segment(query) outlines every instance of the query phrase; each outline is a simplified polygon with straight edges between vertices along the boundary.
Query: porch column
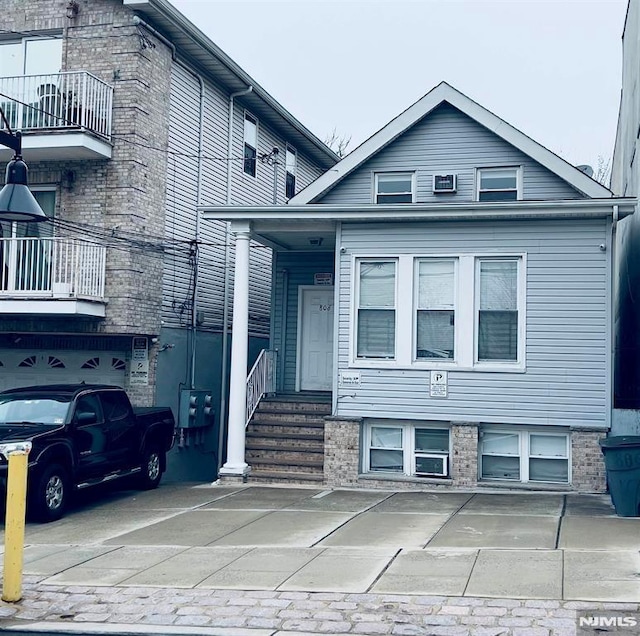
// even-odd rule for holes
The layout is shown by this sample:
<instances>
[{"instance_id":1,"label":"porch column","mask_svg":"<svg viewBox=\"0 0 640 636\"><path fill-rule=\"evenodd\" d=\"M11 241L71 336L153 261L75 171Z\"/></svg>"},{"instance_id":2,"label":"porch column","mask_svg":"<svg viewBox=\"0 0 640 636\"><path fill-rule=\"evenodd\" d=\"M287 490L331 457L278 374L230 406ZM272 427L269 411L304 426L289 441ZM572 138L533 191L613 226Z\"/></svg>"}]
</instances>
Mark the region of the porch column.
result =
<instances>
[{"instance_id":1,"label":"porch column","mask_svg":"<svg viewBox=\"0 0 640 636\"><path fill-rule=\"evenodd\" d=\"M250 223L231 223L231 232L236 236L236 244L232 332L229 401L227 460L220 470L220 475L233 476L243 476L250 472L250 468L245 461L246 394L248 352L249 277L249 257Z\"/></svg>"}]
</instances>

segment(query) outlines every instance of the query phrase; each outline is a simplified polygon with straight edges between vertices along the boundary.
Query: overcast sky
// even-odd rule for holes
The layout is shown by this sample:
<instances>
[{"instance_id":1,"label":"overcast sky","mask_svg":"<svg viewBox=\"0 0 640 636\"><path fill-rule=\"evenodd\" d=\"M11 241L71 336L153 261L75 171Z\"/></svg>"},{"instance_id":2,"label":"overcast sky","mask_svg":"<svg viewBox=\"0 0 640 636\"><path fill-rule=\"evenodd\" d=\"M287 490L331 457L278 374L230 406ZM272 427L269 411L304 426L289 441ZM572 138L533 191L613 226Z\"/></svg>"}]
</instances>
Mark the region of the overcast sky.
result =
<instances>
[{"instance_id":1,"label":"overcast sky","mask_svg":"<svg viewBox=\"0 0 640 636\"><path fill-rule=\"evenodd\" d=\"M323 141L335 129L340 136L351 136L350 151L443 80L572 163L597 165L598 157L610 158L613 150L621 84L621 40L627 1L621 0L423 0L412 2L331 2L312 0L285 2L260 1L170 0L182 13L202 30L259 84Z\"/></svg>"}]
</instances>

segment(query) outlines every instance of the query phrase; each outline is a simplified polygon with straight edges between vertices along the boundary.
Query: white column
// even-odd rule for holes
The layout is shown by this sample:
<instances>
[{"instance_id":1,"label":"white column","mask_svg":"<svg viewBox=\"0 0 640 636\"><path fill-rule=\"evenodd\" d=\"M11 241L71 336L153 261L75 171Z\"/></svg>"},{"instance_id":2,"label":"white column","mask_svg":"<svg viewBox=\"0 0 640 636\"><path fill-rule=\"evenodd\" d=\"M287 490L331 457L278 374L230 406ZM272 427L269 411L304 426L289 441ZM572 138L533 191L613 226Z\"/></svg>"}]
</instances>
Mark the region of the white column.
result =
<instances>
[{"instance_id":1,"label":"white column","mask_svg":"<svg viewBox=\"0 0 640 636\"><path fill-rule=\"evenodd\" d=\"M246 395L248 351L249 278L249 245L250 239L249 224L244 224L245 228L235 227L233 223L231 229L236 237L235 269L233 308L231 359L230 373L227 460L220 470L220 475L244 475L251 471L245 460Z\"/></svg>"}]
</instances>

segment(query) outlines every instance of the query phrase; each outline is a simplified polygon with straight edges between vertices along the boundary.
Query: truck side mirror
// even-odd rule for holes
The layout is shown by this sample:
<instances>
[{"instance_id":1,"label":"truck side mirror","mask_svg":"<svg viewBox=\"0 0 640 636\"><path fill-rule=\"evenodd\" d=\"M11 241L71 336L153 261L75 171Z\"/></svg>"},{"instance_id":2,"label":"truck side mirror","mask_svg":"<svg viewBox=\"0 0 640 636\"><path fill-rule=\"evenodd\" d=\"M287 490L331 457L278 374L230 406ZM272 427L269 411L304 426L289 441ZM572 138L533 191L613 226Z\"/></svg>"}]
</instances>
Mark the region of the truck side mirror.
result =
<instances>
[{"instance_id":1,"label":"truck side mirror","mask_svg":"<svg viewBox=\"0 0 640 636\"><path fill-rule=\"evenodd\" d=\"M76 415L76 420L78 424L83 425L96 423L98 420L96 412L81 412Z\"/></svg>"}]
</instances>

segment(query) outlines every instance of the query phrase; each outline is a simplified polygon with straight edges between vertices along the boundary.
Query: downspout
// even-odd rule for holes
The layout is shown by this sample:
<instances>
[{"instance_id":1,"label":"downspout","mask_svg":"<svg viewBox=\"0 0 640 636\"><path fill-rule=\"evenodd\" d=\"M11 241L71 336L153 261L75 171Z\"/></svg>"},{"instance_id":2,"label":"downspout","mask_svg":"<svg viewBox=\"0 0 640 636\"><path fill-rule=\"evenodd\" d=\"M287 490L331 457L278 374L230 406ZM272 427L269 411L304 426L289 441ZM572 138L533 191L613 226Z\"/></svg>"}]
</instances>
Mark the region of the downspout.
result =
<instances>
[{"instance_id":1,"label":"downspout","mask_svg":"<svg viewBox=\"0 0 640 636\"><path fill-rule=\"evenodd\" d=\"M609 399L610 403L609 414L609 429L611 429L613 422L613 415L615 400L615 371L616 349L615 351L616 339L615 328L616 322L615 318L616 306L616 248L617 226L619 219L619 206L615 204L612 211L612 222L610 240L610 297L611 295L610 306L609 344L610 358L610 384Z\"/></svg>"},{"instance_id":2,"label":"downspout","mask_svg":"<svg viewBox=\"0 0 640 636\"><path fill-rule=\"evenodd\" d=\"M142 27L156 37L160 41L172 50L172 58L175 62L176 58L176 49L175 45L162 34L149 24L136 15L133 15L133 21L134 25Z\"/></svg>"},{"instance_id":3,"label":"downspout","mask_svg":"<svg viewBox=\"0 0 640 636\"><path fill-rule=\"evenodd\" d=\"M230 241L229 222L225 221L224 258L223 314L222 335L222 355L220 409L220 423L219 430L217 475L222 465L223 431L223 420L225 416L227 404L227 399L226 395L228 386L227 378L228 356L227 352L228 348L229 291L229 265ZM228 124L227 165L226 194L226 205L231 205L231 198L233 134L234 101L236 97L245 95L253 91L253 86L249 84L247 88L230 94L229 99Z\"/></svg>"},{"instance_id":4,"label":"downspout","mask_svg":"<svg viewBox=\"0 0 640 636\"><path fill-rule=\"evenodd\" d=\"M199 274L198 270L201 214L196 207L195 243L195 256L193 276L194 278L193 288L191 338L192 336L191 349L190 388L195 390L195 376L197 341L197 330L198 284ZM196 75L200 84L199 142L198 153L197 193L196 194L197 206L201 206L202 180L202 157L204 141L204 117L205 95L205 87L203 78L198 74Z\"/></svg>"}]
</instances>

